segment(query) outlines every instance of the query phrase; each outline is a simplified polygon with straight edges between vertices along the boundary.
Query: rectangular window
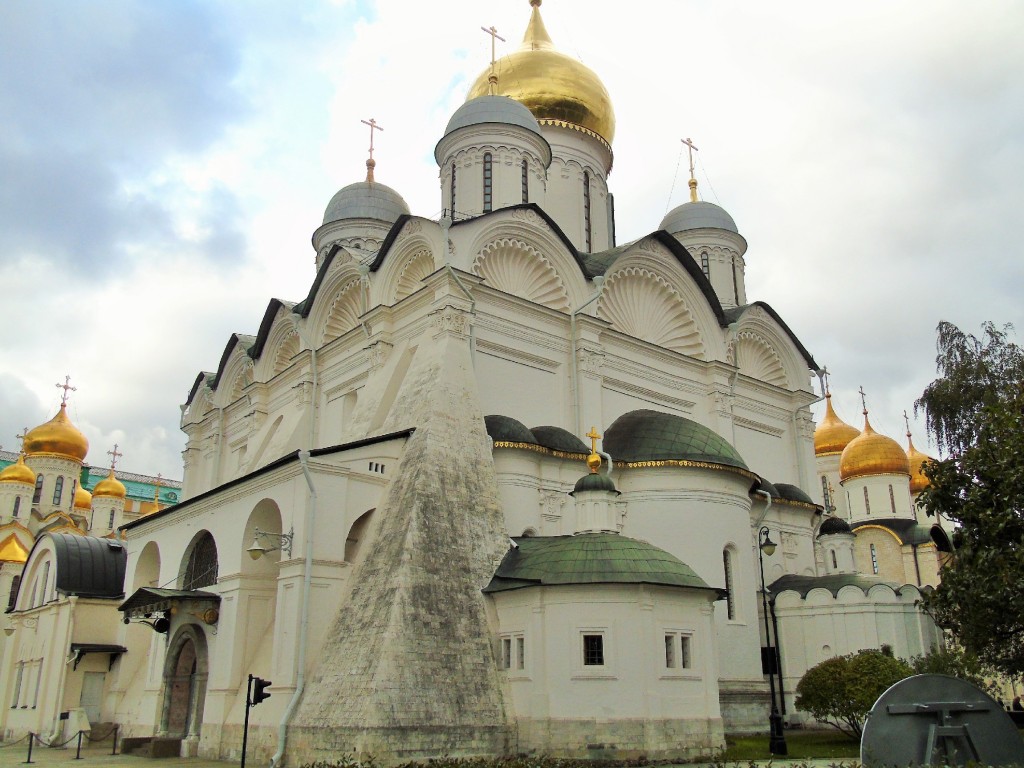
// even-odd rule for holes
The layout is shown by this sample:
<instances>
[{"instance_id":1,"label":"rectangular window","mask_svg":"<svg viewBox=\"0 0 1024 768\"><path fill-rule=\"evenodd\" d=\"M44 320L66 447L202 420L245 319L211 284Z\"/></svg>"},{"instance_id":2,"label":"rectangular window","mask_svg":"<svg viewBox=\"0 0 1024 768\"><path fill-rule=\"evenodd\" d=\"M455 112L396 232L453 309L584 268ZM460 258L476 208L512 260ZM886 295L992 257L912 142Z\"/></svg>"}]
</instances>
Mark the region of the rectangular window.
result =
<instances>
[{"instance_id":1,"label":"rectangular window","mask_svg":"<svg viewBox=\"0 0 1024 768\"><path fill-rule=\"evenodd\" d=\"M40 660L34 663L36 667L35 688L33 695L32 706L33 710L37 707L41 682L43 668L42 661Z\"/></svg>"},{"instance_id":2,"label":"rectangular window","mask_svg":"<svg viewBox=\"0 0 1024 768\"><path fill-rule=\"evenodd\" d=\"M590 179L589 172L584 172L583 186L584 206L585 244L585 252L592 252L591 206L591 200Z\"/></svg>"},{"instance_id":3,"label":"rectangular window","mask_svg":"<svg viewBox=\"0 0 1024 768\"><path fill-rule=\"evenodd\" d=\"M9 612L14 609L21 581L21 575L15 575L12 580L7 610Z\"/></svg>"},{"instance_id":4,"label":"rectangular window","mask_svg":"<svg viewBox=\"0 0 1024 768\"><path fill-rule=\"evenodd\" d=\"M822 476L821 480L824 505L827 512L833 511L831 496L829 490L829 484L827 476Z\"/></svg>"},{"instance_id":5,"label":"rectangular window","mask_svg":"<svg viewBox=\"0 0 1024 768\"><path fill-rule=\"evenodd\" d=\"M605 637L601 634L583 634L583 662L584 666L604 666L605 662L604 645L603 641Z\"/></svg>"},{"instance_id":6,"label":"rectangular window","mask_svg":"<svg viewBox=\"0 0 1024 768\"><path fill-rule=\"evenodd\" d=\"M733 579L731 557L731 552L727 549L723 551L723 558L726 598L727 618L730 620L735 620L736 616L733 585Z\"/></svg>"},{"instance_id":7,"label":"rectangular window","mask_svg":"<svg viewBox=\"0 0 1024 768\"><path fill-rule=\"evenodd\" d=\"M501 639L501 669L507 670L511 668L512 662L512 637L506 637Z\"/></svg>"},{"instance_id":8,"label":"rectangular window","mask_svg":"<svg viewBox=\"0 0 1024 768\"><path fill-rule=\"evenodd\" d=\"M42 474L39 474L36 479L36 483L33 496L32 503L39 503L41 499L42 489L44 478Z\"/></svg>"},{"instance_id":9,"label":"rectangular window","mask_svg":"<svg viewBox=\"0 0 1024 768\"><path fill-rule=\"evenodd\" d=\"M707 252L701 252L701 267L704 274L710 280L710 271L709 258Z\"/></svg>"},{"instance_id":10,"label":"rectangular window","mask_svg":"<svg viewBox=\"0 0 1024 768\"><path fill-rule=\"evenodd\" d=\"M113 530L114 526L115 514L115 510L112 509L109 514L108 529Z\"/></svg>"},{"instance_id":11,"label":"rectangular window","mask_svg":"<svg viewBox=\"0 0 1024 768\"><path fill-rule=\"evenodd\" d=\"M522 636L516 636L516 668L520 670L525 670L525 638Z\"/></svg>"},{"instance_id":12,"label":"rectangular window","mask_svg":"<svg viewBox=\"0 0 1024 768\"><path fill-rule=\"evenodd\" d=\"M21 499L20 495L14 498L14 503L12 515L13 518L18 518L19 516Z\"/></svg>"},{"instance_id":13,"label":"rectangular window","mask_svg":"<svg viewBox=\"0 0 1024 768\"><path fill-rule=\"evenodd\" d=\"M18 707L22 687L24 668L24 663L20 661L17 665L15 682L14 685L11 707L13 709Z\"/></svg>"},{"instance_id":14,"label":"rectangular window","mask_svg":"<svg viewBox=\"0 0 1024 768\"><path fill-rule=\"evenodd\" d=\"M58 506L60 504L62 495L64 478L62 476L58 476L55 482L55 486L52 500L52 504Z\"/></svg>"},{"instance_id":15,"label":"rectangular window","mask_svg":"<svg viewBox=\"0 0 1024 768\"><path fill-rule=\"evenodd\" d=\"M455 221L456 191L456 165L453 163L451 167L451 182L450 189L451 211L451 215L452 221Z\"/></svg>"},{"instance_id":16,"label":"rectangular window","mask_svg":"<svg viewBox=\"0 0 1024 768\"><path fill-rule=\"evenodd\" d=\"M529 203L528 184L528 163L526 159L523 159L521 167L522 185L522 203Z\"/></svg>"},{"instance_id":17,"label":"rectangular window","mask_svg":"<svg viewBox=\"0 0 1024 768\"><path fill-rule=\"evenodd\" d=\"M492 156L490 153L485 153L483 160L484 164L483 171L483 212L490 212L492 209L493 196L492 193L493 179Z\"/></svg>"},{"instance_id":18,"label":"rectangular window","mask_svg":"<svg viewBox=\"0 0 1024 768\"><path fill-rule=\"evenodd\" d=\"M871 512L870 505L869 495L867 487L864 487L863 490L864 501L865 507L865 511L868 516Z\"/></svg>"},{"instance_id":19,"label":"rectangular window","mask_svg":"<svg viewBox=\"0 0 1024 768\"><path fill-rule=\"evenodd\" d=\"M894 495L894 490L891 484L888 487L891 509L892 514L895 515L896 513L896 507Z\"/></svg>"},{"instance_id":20,"label":"rectangular window","mask_svg":"<svg viewBox=\"0 0 1024 768\"><path fill-rule=\"evenodd\" d=\"M691 634L683 632L666 632L664 636L666 669L689 669L691 665Z\"/></svg>"},{"instance_id":21,"label":"rectangular window","mask_svg":"<svg viewBox=\"0 0 1024 768\"><path fill-rule=\"evenodd\" d=\"M873 574L877 575L879 573L879 569L876 549L875 544L871 543L870 546L870 554L871 558L872 570Z\"/></svg>"}]
</instances>

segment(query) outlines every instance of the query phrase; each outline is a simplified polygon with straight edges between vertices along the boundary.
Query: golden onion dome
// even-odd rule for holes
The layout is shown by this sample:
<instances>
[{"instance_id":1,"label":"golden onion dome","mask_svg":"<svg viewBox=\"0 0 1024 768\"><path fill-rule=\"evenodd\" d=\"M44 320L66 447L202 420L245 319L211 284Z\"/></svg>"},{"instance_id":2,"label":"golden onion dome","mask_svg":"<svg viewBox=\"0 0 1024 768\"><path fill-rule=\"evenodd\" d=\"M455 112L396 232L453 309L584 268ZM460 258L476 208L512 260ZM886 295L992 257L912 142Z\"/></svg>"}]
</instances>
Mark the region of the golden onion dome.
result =
<instances>
[{"instance_id":1,"label":"golden onion dome","mask_svg":"<svg viewBox=\"0 0 1024 768\"><path fill-rule=\"evenodd\" d=\"M30 456L43 455L51 455L74 460L80 462L84 461L88 451L88 440L71 422L66 412L66 405L62 404L59 413L49 421L28 432L24 439L23 447L26 454Z\"/></svg>"},{"instance_id":2,"label":"golden onion dome","mask_svg":"<svg viewBox=\"0 0 1024 768\"><path fill-rule=\"evenodd\" d=\"M124 499L126 496L126 487L114 476L114 470L111 468L107 477L98 483L94 488L92 493L93 497L110 497Z\"/></svg>"},{"instance_id":3,"label":"golden onion dome","mask_svg":"<svg viewBox=\"0 0 1024 768\"><path fill-rule=\"evenodd\" d=\"M840 479L844 481L858 477L885 474L900 474L910 476L910 467L907 455L901 446L893 439L875 432L872 428L865 411L865 426L861 434L849 442L841 455L840 464Z\"/></svg>"},{"instance_id":4,"label":"golden onion dome","mask_svg":"<svg viewBox=\"0 0 1024 768\"><path fill-rule=\"evenodd\" d=\"M13 532L0 542L0 562L21 563L26 563L29 552Z\"/></svg>"},{"instance_id":5,"label":"golden onion dome","mask_svg":"<svg viewBox=\"0 0 1024 768\"><path fill-rule=\"evenodd\" d=\"M910 468L910 491L914 496L930 485L930 482L923 472L923 463L934 460L935 459L917 450L913 444L911 435L908 431L907 436L909 446L907 450L907 454Z\"/></svg>"},{"instance_id":6,"label":"golden onion dome","mask_svg":"<svg viewBox=\"0 0 1024 768\"><path fill-rule=\"evenodd\" d=\"M851 441L860 435L859 430L843 421L836 415L831 402L831 393L826 393L826 413L822 421L815 430L814 437L815 455L820 456L841 453Z\"/></svg>"},{"instance_id":7,"label":"golden onion dome","mask_svg":"<svg viewBox=\"0 0 1024 768\"><path fill-rule=\"evenodd\" d=\"M553 125L581 129L586 133L595 135L610 147L614 137L615 121L611 99L605 87L595 73L578 61L556 50L545 27L539 11L541 0L530 0L533 10L522 44L518 50L498 60L494 65L497 81L493 94L507 96L525 105L542 125ZM490 67L477 77L468 94L467 101L490 94Z\"/></svg>"},{"instance_id":8,"label":"golden onion dome","mask_svg":"<svg viewBox=\"0 0 1024 768\"><path fill-rule=\"evenodd\" d=\"M34 485L36 481L36 475L24 462L24 454L20 454L16 462L3 469L0 473L0 482L16 482L30 485Z\"/></svg>"},{"instance_id":9,"label":"golden onion dome","mask_svg":"<svg viewBox=\"0 0 1024 768\"><path fill-rule=\"evenodd\" d=\"M80 485L77 485L74 498L74 509L81 510L91 510L93 494Z\"/></svg>"}]
</instances>

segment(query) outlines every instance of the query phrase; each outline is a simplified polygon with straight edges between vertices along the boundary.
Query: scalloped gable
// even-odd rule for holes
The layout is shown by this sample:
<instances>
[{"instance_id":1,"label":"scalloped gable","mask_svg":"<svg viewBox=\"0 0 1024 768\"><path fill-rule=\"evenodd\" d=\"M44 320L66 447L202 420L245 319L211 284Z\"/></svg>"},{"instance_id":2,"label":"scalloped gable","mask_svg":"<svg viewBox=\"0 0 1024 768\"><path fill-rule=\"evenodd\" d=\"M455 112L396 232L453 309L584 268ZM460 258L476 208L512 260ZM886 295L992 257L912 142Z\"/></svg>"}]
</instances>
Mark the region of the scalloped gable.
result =
<instances>
[{"instance_id":1,"label":"scalloped gable","mask_svg":"<svg viewBox=\"0 0 1024 768\"><path fill-rule=\"evenodd\" d=\"M771 317L791 340L811 370L817 372L821 370L811 354L777 312L768 304L762 301L756 301L749 304L736 307L729 310L724 313L727 320L727 324L739 321L746 312L755 307L759 307Z\"/></svg>"},{"instance_id":2,"label":"scalloped gable","mask_svg":"<svg viewBox=\"0 0 1024 768\"><path fill-rule=\"evenodd\" d=\"M256 362L261 358L271 331L280 309L283 309L294 312L297 304L293 302L272 298L268 304L253 345L248 353Z\"/></svg>"},{"instance_id":3,"label":"scalloped gable","mask_svg":"<svg viewBox=\"0 0 1024 768\"><path fill-rule=\"evenodd\" d=\"M210 383L210 388L216 392L224 372L236 345L241 345L243 348L243 353L247 355L255 342L256 337L249 335L235 332L231 334L220 360L217 371Z\"/></svg>"}]
</instances>

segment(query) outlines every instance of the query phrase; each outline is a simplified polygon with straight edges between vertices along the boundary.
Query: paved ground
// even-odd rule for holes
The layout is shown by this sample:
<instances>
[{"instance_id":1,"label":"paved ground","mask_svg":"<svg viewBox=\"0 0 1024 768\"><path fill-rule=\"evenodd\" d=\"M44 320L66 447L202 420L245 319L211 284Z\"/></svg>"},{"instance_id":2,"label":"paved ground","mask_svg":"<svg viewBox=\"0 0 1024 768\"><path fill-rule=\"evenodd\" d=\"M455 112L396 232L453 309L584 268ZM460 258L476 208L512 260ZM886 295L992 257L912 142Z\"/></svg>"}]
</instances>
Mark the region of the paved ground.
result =
<instances>
[{"instance_id":1,"label":"paved ground","mask_svg":"<svg viewBox=\"0 0 1024 768\"><path fill-rule=\"evenodd\" d=\"M119 768L173 768L177 766L188 766L188 768L221 768L232 765L238 765L237 761L231 762L215 761L199 759L169 758L156 760L132 755L111 755L111 746L109 742L101 746L82 749L82 759L76 760L76 752L75 748L65 749L52 749L35 745L32 752L32 765L49 766L62 765L70 767L75 766L82 768L113 766ZM25 765L28 753L26 741L15 744L0 746L0 768ZM250 760L246 768L263 768L263 766Z\"/></svg>"}]
</instances>

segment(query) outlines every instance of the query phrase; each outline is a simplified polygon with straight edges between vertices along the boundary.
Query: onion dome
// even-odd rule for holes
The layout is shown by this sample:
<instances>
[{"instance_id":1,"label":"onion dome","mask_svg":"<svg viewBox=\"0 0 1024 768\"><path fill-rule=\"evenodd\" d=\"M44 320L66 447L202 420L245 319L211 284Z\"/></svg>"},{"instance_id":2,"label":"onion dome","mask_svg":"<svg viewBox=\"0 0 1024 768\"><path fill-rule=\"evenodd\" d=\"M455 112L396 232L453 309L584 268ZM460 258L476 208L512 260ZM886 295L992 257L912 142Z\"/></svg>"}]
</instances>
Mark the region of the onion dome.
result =
<instances>
[{"instance_id":1,"label":"onion dome","mask_svg":"<svg viewBox=\"0 0 1024 768\"><path fill-rule=\"evenodd\" d=\"M28 551L13 532L0 542L0 562L18 563L22 564L26 562L28 558Z\"/></svg>"},{"instance_id":2,"label":"onion dome","mask_svg":"<svg viewBox=\"0 0 1024 768\"><path fill-rule=\"evenodd\" d=\"M723 438L706 427L679 415L643 409L623 414L606 429L603 446L618 461L630 463L656 461L708 463L729 466L747 470L747 466L736 450Z\"/></svg>"},{"instance_id":3,"label":"onion dome","mask_svg":"<svg viewBox=\"0 0 1024 768\"><path fill-rule=\"evenodd\" d=\"M97 484L94 488L92 494L94 498L99 497L108 497L124 499L126 496L126 487L114 476L114 470L110 469L108 476Z\"/></svg>"},{"instance_id":4,"label":"onion dome","mask_svg":"<svg viewBox=\"0 0 1024 768\"><path fill-rule=\"evenodd\" d=\"M499 415L487 415L485 419L485 428L493 442L519 443L536 445L537 441L531 431L515 418Z\"/></svg>"},{"instance_id":5,"label":"onion dome","mask_svg":"<svg viewBox=\"0 0 1024 768\"><path fill-rule=\"evenodd\" d=\"M917 450L913 444L911 434L907 432L908 444L907 454L910 468L910 488L911 494L916 495L930 485L930 482L923 472L923 464L929 461L934 461L934 458L927 455Z\"/></svg>"},{"instance_id":6,"label":"onion dome","mask_svg":"<svg viewBox=\"0 0 1024 768\"><path fill-rule=\"evenodd\" d=\"M908 457L901 446L893 439L875 432L872 428L865 411L865 424L863 432L848 443L841 456L840 463L840 479L844 481L858 477L885 474L895 474L910 475L910 469Z\"/></svg>"},{"instance_id":7,"label":"onion dome","mask_svg":"<svg viewBox=\"0 0 1024 768\"><path fill-rule=\"evenodd\" d=\"M842 453L848 444L861 433L857 429L841 420L836 414L832 406L830 393L826 393L826 412L822 421L817 427L814 434L815 455L820 456Z\"/></svg>"},{"instance_id":8,"label":"onion dome","mask_svg":"<svg viewBox=\"0 0 1024 768\"><path fill-rule=\"evenodd\" d=\"M675 234L683 231L708 228L725 230L739 235L737 226L731 215L718 205L704 201L692 201L680 205L670 211L662 220L659 229Z\"/></svg>"},{"instance_id":9,"label":"onion dome","mask_svg":"<svg viewBox=\"0 0 1024 768\"><path fill-rule=\"evenodd\" d=\"M36 475L24 462L24 454L20 454L16 462L4 468L0 473L0 482L13 482L34 485L36 481Z\"/></svg>"},{"instance_id":10,"label":"onion dome","mask_svg":"<svg viewBox=\"0 0 1024 768\"><path fill-rule=\"evenodd\" d=\"M76 488L74 496L74 509L87 511L91 509L93 496L91 493L79 484Z\"/></svg>"},{"instance_id":11,"label":"onion dome","mask_svg":"<svg viewBox=\"0 0 1024 768\"><path fill-rule=\"evenodd\" d=\"M850 526L845 520L840 517L834 516L829 516L824 520L819 528L818 537L839 534L851 534L852 530Z\"/></svg>"},{"instance_id":12,"label":"onion dome","mask_svg":"<svg viewBox=\"0 0 1024 768\"><path fill-rule=\"evenodd\" d=\"M518 50L500 59L493 65L497 78L493 93L509 97L526 106L542 125L552 125L573 128L595 136L610 146L614 138L615 120L611 99L605 87L595 73L575 59L556 51L540 15L541 0L530 0L533 10L522 44ZM468 94L467 101L490 94L490 67L477 77Z\"/></svg>"},{"instance_id":13,"label":"onion dome","mask_svg":"<svg viewBox=\"0 0 1024 768\"><path fill-rule=\"evenodd\" d=\"M84 461L88 451L88 440L71 422L66 412L66 405L62 404L58 413L48 422L28 432L24 439L23 446L25 454L29 456L48 455L71 459L78 462Z\"/></svg>"}]
</instances>

